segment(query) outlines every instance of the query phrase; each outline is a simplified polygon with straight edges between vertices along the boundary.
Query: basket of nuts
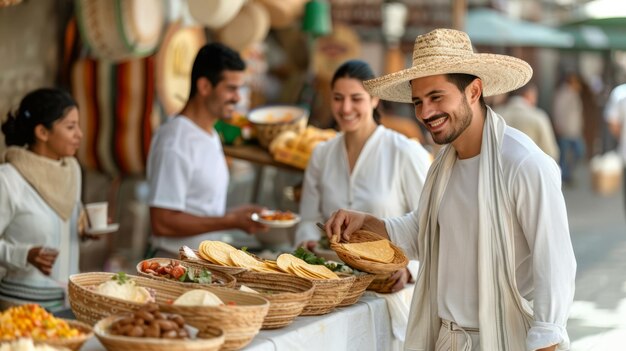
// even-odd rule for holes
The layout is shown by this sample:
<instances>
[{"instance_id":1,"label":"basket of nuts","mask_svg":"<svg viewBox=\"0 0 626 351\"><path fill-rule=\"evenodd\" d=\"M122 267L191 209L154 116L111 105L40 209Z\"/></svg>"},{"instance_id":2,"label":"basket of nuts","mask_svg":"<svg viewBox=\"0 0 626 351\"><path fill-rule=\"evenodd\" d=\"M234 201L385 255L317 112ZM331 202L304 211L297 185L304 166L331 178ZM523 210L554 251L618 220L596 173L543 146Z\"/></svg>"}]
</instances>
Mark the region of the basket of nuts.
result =
<instances>
[{"instance_id":1,"label":"basket of nuts","mask_svg":"<svg viewBox=\"0 0 626 351\"><path fill-rule=\"evenodd\" d=\"M202 338L194 337L190 327L186 325L183 317L176 314L166 314L159 311L158 305L150 303L141 309L129 314L110 316L99 321L94 328L94 332L101 343L108 351L138 350L147 351L219 350L224 342L224 334L222 330L217 328L204 329Z\"/></svg>"}]
</instances>

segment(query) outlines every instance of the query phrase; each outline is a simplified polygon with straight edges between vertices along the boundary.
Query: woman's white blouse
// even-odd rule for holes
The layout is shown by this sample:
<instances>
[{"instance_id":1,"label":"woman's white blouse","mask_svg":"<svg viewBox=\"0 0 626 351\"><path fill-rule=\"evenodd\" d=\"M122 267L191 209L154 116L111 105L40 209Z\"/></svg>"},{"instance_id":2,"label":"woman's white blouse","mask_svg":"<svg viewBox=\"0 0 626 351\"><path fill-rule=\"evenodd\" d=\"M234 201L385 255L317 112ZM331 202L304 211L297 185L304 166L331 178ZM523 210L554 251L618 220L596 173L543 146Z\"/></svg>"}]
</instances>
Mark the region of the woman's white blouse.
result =
<instances>
[{"instance_id":1,"label":"woman's white blouse","mask_svg":"<svg viewBox=\"0 0 626 351\"><path fill-rule=\"evenodd\" d=\"M80 191L76 200L76 205L69 220L63 221L41 197L37 192L20 174L11 164L1 164L0 169L0 278L9 281L32 287L51 287L66 286L69 275L78 273L79 244L77 230L77 221L80 209ZM58 249L60 253L49 277L44 275L27 261L28 250L36 246L44 246Z\"/></svg>"},{"instance_id":2,"label":"woman's white blouse","mask_svg":"<svg viewBox=\"0 0 626 351\"><path fill-rule=\"evenodd\" d=\"M295 244L308 240L319 240L320 232L315 222L325 222L333 212L339 209L351 209L366 212L381 218L400 216L417 208L422 188L432 159L429 153L417 142L379 125L362 149L351 174L349 166L343 133L315 148L306 170L300 207L301 222L296 233Z\"/></svg>"}]
</instances>

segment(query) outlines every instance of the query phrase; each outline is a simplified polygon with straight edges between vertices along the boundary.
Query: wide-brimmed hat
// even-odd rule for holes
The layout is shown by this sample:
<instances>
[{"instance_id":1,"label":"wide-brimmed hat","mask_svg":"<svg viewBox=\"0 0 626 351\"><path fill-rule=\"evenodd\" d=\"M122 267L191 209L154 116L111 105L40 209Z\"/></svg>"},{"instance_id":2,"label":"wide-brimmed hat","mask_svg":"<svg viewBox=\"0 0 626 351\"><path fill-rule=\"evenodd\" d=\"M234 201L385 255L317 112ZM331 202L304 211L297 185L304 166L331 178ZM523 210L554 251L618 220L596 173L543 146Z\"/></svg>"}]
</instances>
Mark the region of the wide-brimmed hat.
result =
<instances>
[{"instance_id":1,"label":"wide-brimmed hat","mask_svg":"<svg viewBox=\"0 0 626 351\"><path fill-rule=\"evenodd\" d=\"M234 18L216 32L216 38L222 43L238 51L242 51L255 43L263 41L267 35L270 29L270 18L266 9L260 4L252 1L245 4Z\"/></svg>"},{"instance_id":2,"label":"wide-brimmed hat","mask_svg":"<svg viewBox=\"0 0 626 351\"><path fill-rule=\"evenodd\" d=\"M532 69L529 64L520 59L504 55L481 53L474 53L470 39L466 33L450 29L437 29L417 37L414 46L412 67L373 79L364 82L365 88L373 95L385 100L400 102L412 102L411 80L434 75L459 73L473 75L481 78L483 85L483 96L490 96L505 93L516 89L526 84L532 76Z\"/></svg>"}]
</instances>

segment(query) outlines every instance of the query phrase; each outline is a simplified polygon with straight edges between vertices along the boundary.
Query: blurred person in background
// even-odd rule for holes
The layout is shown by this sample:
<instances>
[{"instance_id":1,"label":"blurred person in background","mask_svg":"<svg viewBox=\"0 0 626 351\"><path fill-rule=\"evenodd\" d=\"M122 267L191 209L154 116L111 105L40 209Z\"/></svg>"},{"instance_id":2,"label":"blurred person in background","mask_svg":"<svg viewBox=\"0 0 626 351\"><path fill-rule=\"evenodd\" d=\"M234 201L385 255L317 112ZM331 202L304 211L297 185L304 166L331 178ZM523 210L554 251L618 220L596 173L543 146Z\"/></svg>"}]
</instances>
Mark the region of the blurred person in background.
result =
<instances>
[{"instance_id":1,"label":"blurred person in background","mask_svg":"<svg viewBox=\"0 0 626 351\"><path fill-rule=\"evenodd\" d=\"M334 211L344 208L368 212L381 217L401 216L417 208L421 191L432 157L419 143L381 125L377 108L379 99L370 95L363 86L363 81L375 77L370 65L358 59L344 62L336 71L331 81L331 112L341 132L334 138L317 146L314 150L306 170L300 207L301 222L297 230L295 242L313 251L322 234L315 223L326 221ZM403 296L387 297L398 299L396 305L405 306L395 314L404 316L402 321L392 317L397 349L401 349L406 327L409 305L413 288L403 290ZM409 281L413 281L417 273L418 261L411 261L408 269L402 269L391 276L392 291L401 291ZM405 295L407 301L401 301Z\"/></svg>"},{"instance_id":2,"label":"blurred person in background","mask_svg":"<svg viewBox=\"0 0 626 351\"><path fill-rule=\"evenodd\" d=\"M626 84L622 84L614 88L611 93L605 109L605 113L604 117L607 123L610 132L618 142L617 149L618 154L622 157L625 167L622 171L622 187L624 194L624 205L626 210Z\"/></svg>"},{"instance_id":3,"label":"blurred person in background","mask_svg":"<svg viewBox=\"0 0 626 351\"><path fill-rule=\"evenodd\" d=\"M583 103L581 95L582 91L582 83L581 78L578 74L572 73L568 73L557 90L554 99L553 111L554 127L560 151L559 165L560 165L563 183L567 185L573 185L574 172L578 163L585 154L585 145L583 137L584 112L583 107Z\"/></svg>"},{"instance_id":4,"label":"blurred person in background","mask_svg":"<svg viewBox=\"0 0 626 351\"><path fill-rule=\"evenodd\" d=\"M65 308L65 290L69 276L79 272L79 261L79 221L81 210L81 171L75 156L82 138L77 104L69 94L61 90L44 88L33 91L24 97L15 113L8 113L8 119L1 125L7 147L0 164L0 270L4 270L0 284L0 310L12 305L35 302L52 311Z\"/></svg>"},{"instance_id":5,"label":"blurred person in background","mask_svg":"<svg viewBox=\"0 0 626 351\"><path fill-rule=\"evenodd\" d=\"M508 125L521 131L527 135L547 154L558 162L559 160L559 150L549 116L546 112L537 106L538 96L538 89L536 84L531 81L522 87L512 92L506 103L498 108L494 108L494 111L502 116Z\"/></svg>"},{"instance_id":6,"label":"blurred person in background","mask_svg":"<svg viewBox=\"0 0 626 351\"><path fill-rule=\"evenodd\" d=\"M260 205L244 205L227 211L226 207L229 173L220 138L214 126L218 120L230 118L235 110L235 106L240 99L239 90L244 85L245 63L237 52L219 43L209 43L199 50L192 67L190 96L181 112L159 128L151 143L147 165L147 175L149 186L150 219L152 231L151 251L147 256L178 257L178 249L184 245L197 249L202 240L220 240L224 230L239 229L249 234L268 230L266 226L253 221L251 215L262 210Z\"/></svg>"}]
</instances>

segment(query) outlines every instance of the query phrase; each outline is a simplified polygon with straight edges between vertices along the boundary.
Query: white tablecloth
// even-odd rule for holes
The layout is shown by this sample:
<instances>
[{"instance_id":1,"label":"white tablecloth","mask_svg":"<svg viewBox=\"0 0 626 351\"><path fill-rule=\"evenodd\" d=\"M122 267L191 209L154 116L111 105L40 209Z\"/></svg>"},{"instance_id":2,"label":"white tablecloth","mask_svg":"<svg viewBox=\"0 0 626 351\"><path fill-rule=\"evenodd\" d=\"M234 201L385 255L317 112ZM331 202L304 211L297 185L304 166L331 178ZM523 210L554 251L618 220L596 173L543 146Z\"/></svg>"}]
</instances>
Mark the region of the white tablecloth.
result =
<instances>
[{"instance_id":1,"label":"white tablecloth","mask_svg":"<svg viewBox=\"0 0 626 351\"><path fill-rule=\"evenodd\" d=\"M349 350L370 351L387 351L397 349L396 343L393 339L389 314L385 300L367 292L358 302L350 307L339 308L328 314L320 316L298 316L293 323L283 328L272 330L262 330L252 341L249 345L242 349L246 351L289 351L304 350L345 351ZM80 351L100 351L105 350L95 337L87 342Z\"/></svg>"}]
</instances>

